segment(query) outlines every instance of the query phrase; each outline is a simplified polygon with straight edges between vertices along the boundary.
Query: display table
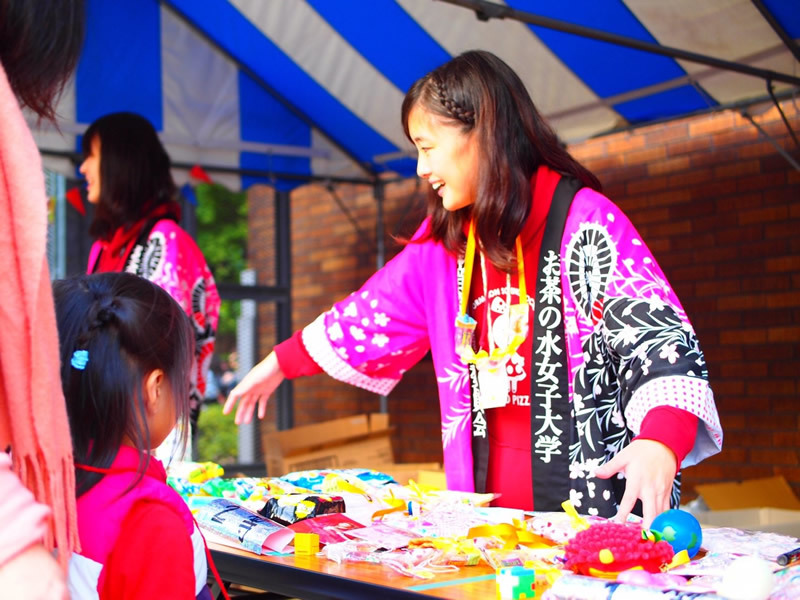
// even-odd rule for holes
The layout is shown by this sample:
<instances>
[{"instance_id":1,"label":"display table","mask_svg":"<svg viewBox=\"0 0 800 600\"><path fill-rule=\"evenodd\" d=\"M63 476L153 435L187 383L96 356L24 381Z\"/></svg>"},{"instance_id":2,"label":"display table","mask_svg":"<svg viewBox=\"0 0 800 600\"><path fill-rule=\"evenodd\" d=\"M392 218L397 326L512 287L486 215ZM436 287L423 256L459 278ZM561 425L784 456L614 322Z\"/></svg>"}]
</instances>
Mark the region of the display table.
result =
<instances>
[{"instance_id":1,"label":"display table","mask_svg":"<svg viewBox=\"0 0 800 600\"><path fill-rule=\"evenodd\" d=\"M312 555L262 556L209 541L212 557L223 582L239 584L304 600L343 599L386 600L431 597L458 600L475 600L495 597L495 573L488 565L465 567L456 572L441 574L431 580L421 580L399 574L382 565L360 563L342 564Z\"/></svg>"}]
</instances>

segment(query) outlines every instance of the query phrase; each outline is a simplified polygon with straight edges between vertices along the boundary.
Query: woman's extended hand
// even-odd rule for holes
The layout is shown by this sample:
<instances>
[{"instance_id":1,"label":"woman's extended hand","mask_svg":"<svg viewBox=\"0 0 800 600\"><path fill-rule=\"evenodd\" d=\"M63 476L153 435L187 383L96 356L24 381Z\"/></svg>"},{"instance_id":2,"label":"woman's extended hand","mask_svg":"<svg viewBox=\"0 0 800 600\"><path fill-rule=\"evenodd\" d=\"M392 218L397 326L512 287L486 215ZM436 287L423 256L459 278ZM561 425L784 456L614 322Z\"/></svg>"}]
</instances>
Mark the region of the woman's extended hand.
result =
<instances>
[{"instance_id":1,"label":"woman's extended hand","mask_svg":"<svg viewBox=\"0 0 800 600\"><path fill-rule=\"evenodd\" d=\"M618 512L615 519L624 522L634 506L637 499L641 499L643 508L643 527L648 528L656 516L670 508L670 496L677 467L675 454L665 445L654 440L638 439L632 442L612 459L594 471L597 477L607 479L622 471L626 477L626 489L623 497L619 504Z\"/></svg>"},{"instance_id":2,"label":"woman's extended hand","mask_svg":"<svg viewBox=\"0 0 800 600\"><path fill-rule=\"evenodd\" d=\"M223 414L229 414L238 401L238 406L235 416L235 423L238 425L251 422L256 403L258 403L258 418L263 419L266 413L266 408L269 398L285 377L281 369L274 350L263 360L250 370L244 378L230 392L223 408Z\"/></svg>"}]
</instances>

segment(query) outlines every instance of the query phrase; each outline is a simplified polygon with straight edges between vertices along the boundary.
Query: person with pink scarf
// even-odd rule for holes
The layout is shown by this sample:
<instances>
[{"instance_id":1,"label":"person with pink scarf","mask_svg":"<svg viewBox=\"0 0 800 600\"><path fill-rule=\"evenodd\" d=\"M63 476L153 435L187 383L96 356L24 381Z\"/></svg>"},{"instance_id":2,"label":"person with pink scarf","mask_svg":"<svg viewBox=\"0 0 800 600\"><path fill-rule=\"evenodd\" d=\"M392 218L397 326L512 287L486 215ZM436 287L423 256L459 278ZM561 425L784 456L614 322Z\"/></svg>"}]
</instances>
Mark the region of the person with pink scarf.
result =
<instances>
[{"instance_id":1,"label":"person with pink scarf","mask_svg":"<svg viewBox=\"0 0 800 600\"><path fill-rule=\"evenodd\" d=\"M56 99L77 64L84 33L84 4L82 0L0 0L0 272L4 273L0 293L0 523L0 589L4 598L66 599L65 570L73 550L79 549L75 505L74 470L69 429L59 373L58 338L46 254L47 199L40 156L20 106L27 107L40 118L53 119ZM56 547L58 552L58 562L50 552Z\"/></svg>"},{"instance_id":2,"label":"person with pink scarf","mask_svg":"<svg viewBox=\"0 0 800 600\"><path fill-rule=\"evenodd\" d=\"M625 214L601 193L598 179L572 158L537 111L519 77L504 62L486 51L469 51L451 60L417 81L405 96L401 115L406 134L418 151L417 174L430 184L428 216L405 248L356 291L277 347L231 391L224 409L229 412L237 404L236 423L249 421L257 404L262 419L269 396L283 379L321 372L379 394L388 394L407 371L430 350L438 383L444 460L448 489L497 493L496 505L550 512L569 499L580 513L624 519L633 511L643 516L645 528L661 512L680 503L680 468L690 466L721 450L722 433L702 351L688 318L652 254Z\"/></svg>"}]
</instances>

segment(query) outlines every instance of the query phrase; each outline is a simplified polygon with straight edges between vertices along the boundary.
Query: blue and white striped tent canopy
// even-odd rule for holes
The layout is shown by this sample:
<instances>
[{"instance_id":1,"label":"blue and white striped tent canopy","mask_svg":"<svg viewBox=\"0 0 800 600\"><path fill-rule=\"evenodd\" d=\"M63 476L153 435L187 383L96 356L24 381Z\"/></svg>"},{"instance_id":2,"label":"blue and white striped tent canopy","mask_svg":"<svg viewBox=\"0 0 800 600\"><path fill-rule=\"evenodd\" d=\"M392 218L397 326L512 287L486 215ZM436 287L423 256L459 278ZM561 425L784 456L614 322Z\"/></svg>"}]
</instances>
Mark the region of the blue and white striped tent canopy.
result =
<instances>
[{"instance_id":1,"label":"blue and white striped tent canopy","mask_svg":"<svg viewBox=\"0 0 800 600\"><path fill-rule=\"evenodd\" d=\"M403 95L416 79L464 50L479 48L495 52L520 74L538 107L566 143L617 129L768 98L766 80L754 75L588 38L510 18L477 19L475 9L451 0L88 0L88 27L84 51L73 83L69 85L59 107L61 134L41 129L36 136L42 150L75 151L78 135L98 116L123 109L141 113L156 125L174 162L243 169L245 173L214 176L234 187L245 187L274 173L370 179L387 172L413 176L415 166L413 149L404 137L399 117ZM661 47L677 49L750 68L773 71L775 94L796 93L800 74L800 2L794 0L509 0L483 4L484 14L500 8L581 26ZM74 166L61 158L60 169L74 175ZM290 187L300 182L278 178L278 185Z\"/></svg>"}]
</instances>

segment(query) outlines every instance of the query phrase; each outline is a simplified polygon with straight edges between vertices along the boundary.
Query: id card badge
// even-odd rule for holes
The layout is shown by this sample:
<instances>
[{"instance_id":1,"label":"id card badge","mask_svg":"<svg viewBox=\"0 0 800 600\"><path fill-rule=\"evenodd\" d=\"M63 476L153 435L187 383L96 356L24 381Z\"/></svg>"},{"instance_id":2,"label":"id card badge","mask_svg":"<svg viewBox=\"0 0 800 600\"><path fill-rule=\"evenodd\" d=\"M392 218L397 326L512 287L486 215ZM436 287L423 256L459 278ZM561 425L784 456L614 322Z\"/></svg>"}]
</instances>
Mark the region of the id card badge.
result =
<instances>
[{"instance_id":1,"label":"id card badge","mask_svg":"<svg viewBox=\"0 0 800 600\"><path fill-rule=\"evenodd\" d=\"M505 369L505 365L500 365L497 369L493 370L483 369L478 371L478 381L479 389L478 408L484 410L494 408L504 407L508 403L509 395L509 379Z\"/></svg>"}]
</instances>

